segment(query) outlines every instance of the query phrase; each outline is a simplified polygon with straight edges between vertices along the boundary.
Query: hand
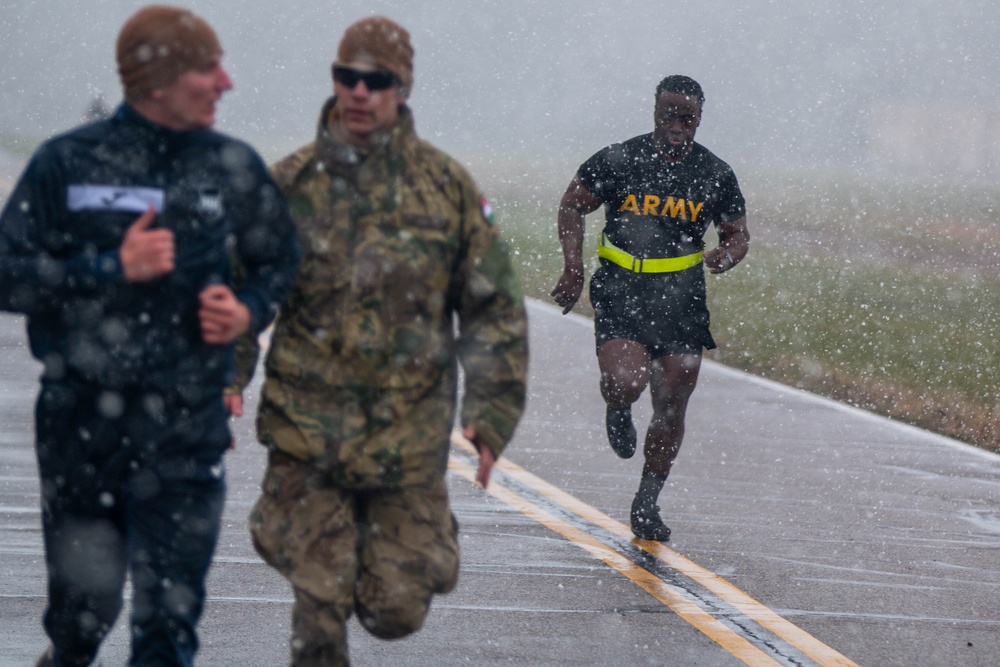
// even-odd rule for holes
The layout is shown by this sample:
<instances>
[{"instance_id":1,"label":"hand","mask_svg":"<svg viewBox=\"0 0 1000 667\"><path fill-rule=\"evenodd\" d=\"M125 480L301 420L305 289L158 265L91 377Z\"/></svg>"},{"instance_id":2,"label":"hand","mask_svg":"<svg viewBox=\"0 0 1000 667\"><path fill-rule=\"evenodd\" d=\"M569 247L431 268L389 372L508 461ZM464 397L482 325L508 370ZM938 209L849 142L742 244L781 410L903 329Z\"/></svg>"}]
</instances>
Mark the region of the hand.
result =
<instances>
[{"instance_id":1,"label":"hand","mask_svg":"<svg viewBox=\"0 0 1000 667\"><path fill-rule=\"evenodd\" d=\"M235 417L241 417L243 414L243 402L241 394L233 393L224 393L223 398L224 404L226 409L229 414Z\"/></svg>"},{"instance_id":2,"label":"hand","mask_svg":"<svg viewBox=\"0 0 1000 667\"><path fill-rule=\"evenodd\" d=\"M570 269L565 269L555 287L550 293L554 298L555 302L563 309L562 313L565 314L571 310L577 302L582 292L584 280L582 270Z\"/></svg>"},{"instance_id":3,"label":"hand","mask_svg":"<svg viewBox=\"0 0 1000 667\"><path fill-rule=\"evenodd\" d=\"M199 295L199 318L203 341L209 344L222 345L230 343L249 329L250 319L249 308L239 300L228 286L219 284L212 284L203 289Z\"/></svg>"},{"instance_id":4,"label":"hand","mask_svg":"<svg viewBox=\"0 0 1000 667\"><path fill-rule=\"evenodd\" d=\"M715 274L720 274L732 268L737 263L730 251L720 245L706 253L704 261L710 273Z\"/></svg>"},{"instance_id":5,"label":"hand","mask_svg":"<svg viewBox=\"0 0 1000 667\"><path fill-rule=\"evenodd\" d=\"M173 233L167 229L149 229L156 216L155 209L150 205L145 212L128 228L119 251L119 255L125 277L129 282L140 283L151 281L172 272L175 267L174 261L175 255Z\"/></svg>"},{"instance_id":6,"label":"hand","mask_svg":"<svg viewBox=\"0 0 1000 667\"><path fill-rule=\"evenodd\" d=\"M496 459L495 455L489 447L478 441L475 430L470 427L463 430L463 435L467 440L475 445L479 453L479 465L477 470L476 479L483 489L486 489L489 483L492 469L493 469Z\"/></svg>"},{"instance_id":7,"label":"hand","mask_svg":"<svg viewBox=\"0 0 1000 667\"><path fill-rule=\"evenodd\" d=\"M719 239L717 246L706 252L704 260L706 265L711 273L716 274L722 273L731 269L746 257L749 247L750 236L746 224L746 217L744 216L738 219L717 224Z\"/></svg>"}]
</instances>

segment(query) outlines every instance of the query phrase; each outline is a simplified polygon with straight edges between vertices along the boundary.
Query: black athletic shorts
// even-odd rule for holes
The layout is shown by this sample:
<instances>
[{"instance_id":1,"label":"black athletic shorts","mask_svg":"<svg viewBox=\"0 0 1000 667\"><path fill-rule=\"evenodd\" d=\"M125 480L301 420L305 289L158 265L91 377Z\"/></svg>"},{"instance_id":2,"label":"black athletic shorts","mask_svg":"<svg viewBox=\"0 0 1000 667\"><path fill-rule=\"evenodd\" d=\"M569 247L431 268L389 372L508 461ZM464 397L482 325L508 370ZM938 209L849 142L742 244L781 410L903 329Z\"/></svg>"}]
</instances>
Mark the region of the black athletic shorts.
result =
<instances>
[{"instance_id":1,"label":"black athletic shorts","mask_svg":"<svg viewBox=\"0 0 1000 667\"><path fill-rule=\"evenodd\" d=\"M679 272L652 274L634 273L602 260L602 265L592 277L590 285L590 297L595 313L596 348L613 339L633 340L645 346L653 359L672 354L701 354L703 348L712 349L717 347L709 329L710 319L706 303L704 270L701 264Z\"/></svg>"}]
</instances>

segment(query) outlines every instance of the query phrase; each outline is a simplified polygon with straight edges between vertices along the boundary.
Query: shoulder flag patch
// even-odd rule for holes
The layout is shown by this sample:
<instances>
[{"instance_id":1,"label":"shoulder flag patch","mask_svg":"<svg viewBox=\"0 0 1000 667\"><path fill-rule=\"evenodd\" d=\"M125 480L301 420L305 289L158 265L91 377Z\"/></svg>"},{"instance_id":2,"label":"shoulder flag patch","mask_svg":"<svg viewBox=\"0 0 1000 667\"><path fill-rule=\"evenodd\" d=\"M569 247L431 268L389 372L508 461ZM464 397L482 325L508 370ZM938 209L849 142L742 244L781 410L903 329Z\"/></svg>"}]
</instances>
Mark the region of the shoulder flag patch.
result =
<instances>
[{"instance_id":1,"label":"shoulder flag patch","mask_svg":"<svg viewBox=\"0 0 1000 667\"><path fill-rule=\"evenodd\" d=\"M494 211L491 205L485 196L481 196L480 201L480 206L484 217L488 222L493 223L494 221Z\"/></svg>"}]
</instances>

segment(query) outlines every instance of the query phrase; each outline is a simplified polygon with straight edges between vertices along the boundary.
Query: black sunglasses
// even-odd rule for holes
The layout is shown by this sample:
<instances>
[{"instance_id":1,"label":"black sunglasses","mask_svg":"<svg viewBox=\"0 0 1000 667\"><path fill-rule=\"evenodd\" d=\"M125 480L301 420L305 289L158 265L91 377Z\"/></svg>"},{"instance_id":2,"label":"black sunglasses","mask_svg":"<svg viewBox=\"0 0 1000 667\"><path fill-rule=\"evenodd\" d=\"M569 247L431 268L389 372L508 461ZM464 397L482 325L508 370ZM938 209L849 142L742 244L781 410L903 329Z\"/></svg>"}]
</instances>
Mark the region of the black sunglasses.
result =
<instances>
[{"instance_id":1,"label":"black sunglasses","mask_svg":"<svg viewBox=\"0 0 1000 667\"><path fill-rule=\"evenodd\" d=\"M334 80L352 90L356 87L359 81L363 81L366 88L370 91L384 90L400 84L399 80L394 74L384 71L362 71L340 65L334 65L332 71Z\"/></svg>"}]
</instances>

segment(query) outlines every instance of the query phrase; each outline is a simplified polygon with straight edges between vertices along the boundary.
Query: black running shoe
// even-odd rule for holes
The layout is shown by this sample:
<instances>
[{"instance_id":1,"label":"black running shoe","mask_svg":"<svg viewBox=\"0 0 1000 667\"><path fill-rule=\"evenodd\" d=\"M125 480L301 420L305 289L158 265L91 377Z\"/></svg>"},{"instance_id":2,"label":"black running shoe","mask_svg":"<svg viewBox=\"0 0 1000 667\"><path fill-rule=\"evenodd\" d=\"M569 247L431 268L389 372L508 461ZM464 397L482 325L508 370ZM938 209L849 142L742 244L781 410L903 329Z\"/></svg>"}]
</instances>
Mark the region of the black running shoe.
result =
<instances>
[{"instance_id":1,"label":"black running shoe","mask_svg":"<svg viewBox=\"0 0 1000 667\"><path fill-rule=\"evenodd\" d=\"M672 532L664 523L660 515L658 506L645 502L637 496L633 501L630 514L631 528L634 535L642 539L656 541L668 541Z\"/></svg>"},{"instance_id":2,"label":"black running shoe","mask_svg":"<svg viewBox=\"0 0 1000 667\"><path fill-rule=\"evenodd\" d=\"M606 430L611 447L620 458L627 459L632 457L636 450L637 437L631 414L631 405L623 408L613 408L608 406L606 412Z\"/></svg>"}]
</instances>

